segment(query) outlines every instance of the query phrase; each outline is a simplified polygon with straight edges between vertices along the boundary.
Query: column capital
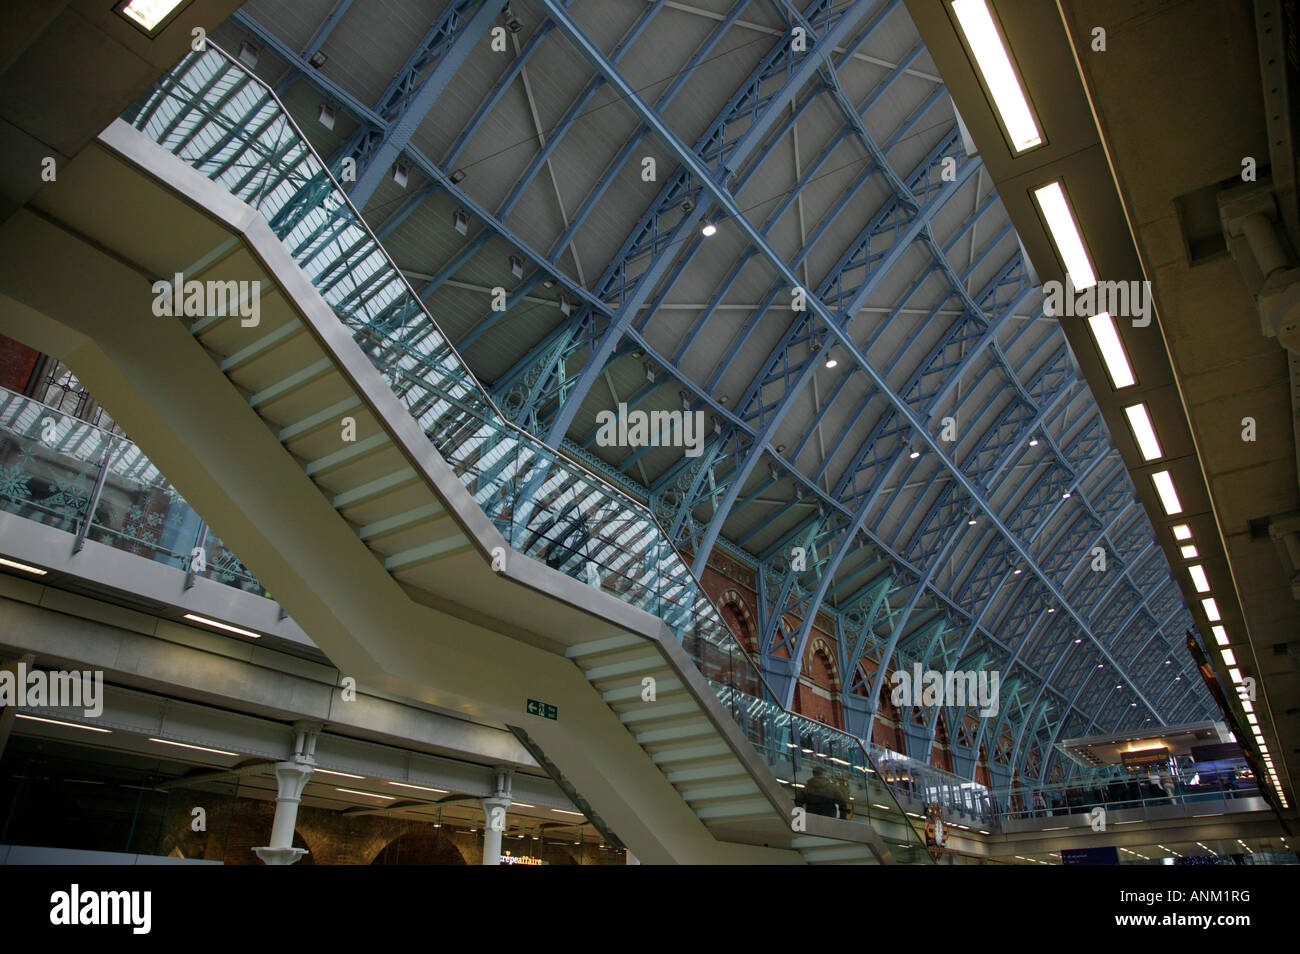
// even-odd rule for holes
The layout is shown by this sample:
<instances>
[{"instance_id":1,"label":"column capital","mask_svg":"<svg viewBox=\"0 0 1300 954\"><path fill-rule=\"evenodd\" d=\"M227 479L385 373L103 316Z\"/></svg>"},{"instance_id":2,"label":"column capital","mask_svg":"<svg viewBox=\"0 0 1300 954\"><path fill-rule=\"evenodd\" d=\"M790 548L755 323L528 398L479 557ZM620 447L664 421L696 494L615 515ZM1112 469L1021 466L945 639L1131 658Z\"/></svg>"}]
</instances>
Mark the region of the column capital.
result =
<instances>
[{"instance_id":1,"label":"column capital","mask_svg":"<svg viewBox=\"0 0 1300 954\"><path fill-rule=\"evenodd\" d=\"M274 769L278 786L277 800L300 801L302 793L314 770L314 765L298 761L283 761L276 764Z\"/></svg>"}]
</instances>

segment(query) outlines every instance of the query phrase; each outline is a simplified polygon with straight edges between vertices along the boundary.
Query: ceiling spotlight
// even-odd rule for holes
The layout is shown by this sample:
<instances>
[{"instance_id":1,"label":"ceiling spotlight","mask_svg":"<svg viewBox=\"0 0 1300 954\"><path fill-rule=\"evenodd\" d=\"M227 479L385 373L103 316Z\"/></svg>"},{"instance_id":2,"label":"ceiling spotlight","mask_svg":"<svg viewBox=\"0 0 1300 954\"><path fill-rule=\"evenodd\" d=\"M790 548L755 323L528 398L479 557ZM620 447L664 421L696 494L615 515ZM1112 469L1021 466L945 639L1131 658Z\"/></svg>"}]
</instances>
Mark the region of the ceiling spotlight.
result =
<instances>
[{"instance_id":1,"label":"ceiling spotlight","mask_svg":"<svg viewBox=\"0 0 1300 954\"><path fill-rule=\"evenodd\" d=\"M1029 442L1029 447L1036 447L1039 442L1037 438L1032 438Z\"/></svg>"},{"instance_id":2,"label":"ceiling spotlight","mask_svg":"<svg viewBox=\"0 0 1300 954\"><path fill-rule=\"evenodd\" d=\"M322 103L319 108L318 115L318 122L324 127L329 130L333 130L335 126L335 120L336 116L334 108L329 103Z\"/></svg>"},{"instance_id":3,"label":"ceiling spotlight","mask_svg":"<svg viewBox=\"0 0 1300 954\"><path fill-rule=\"evenodd\" d=\"M402 188L406 188L409 177L409 170L407 166L401 163L395 163L392 169L392 179Z\"/></svg>"},{"instance_id":4,"label":"ceiling spotlight","mask_svg":"<svg viewBox=\"0 0 1300 954\"><path fill-rule=\"evenodd\" d=\"M554 278L548 276L542 282L543 287L549 289L554 287L556 283Z\"/></svg>"},{"instance_id":5,"label":"ceiling spotlight","mask_svg":"<svg viewBox=\"0 0 1300 954\"><path fill-rule=\"evenodd\" d=\"M976 525L977 521L976 518L973 517L968 520L968 526L972 526Z\"/></svg>"},{"instance_id":6,"label":"ceiling spotlight","mask_svg":"<svg viewBox=\"0 0 1300 954\"><path fill-rule=\"evenodd\" d=\"M238 53L238 58L251 69L255 69L259 58L257 48L246 42L241 42Z\"/></svg>"},{"instance_id":7,"label":"ceiling spotlight","mask_svg":"<svg viewBox=\"0 0 1300 954\"><path fill-rule=\"evenodd\" d=\"M459 168L454 170L449 177L451 183L458 184L466 178L466 172L462 169Z\"/></svg>"},{"instance_id":8,"label":"ceiling spotlight","mask_svg":"<svg viewBox=\"0 0 1300 954\"><path fill-rule=\"evenodd\" d=\"M1022 568L1017 568L1013 570L1013 575L1021 575L1023 571Z\"/></svg>"},{"instance_id":9,"label":"ceiling spotlight","mask_svg":"<svg viewBox=\"0 0 1300 954\"><path fill-rule=\"evenodd\" d=\"M1048 607L1047 612L1050 614L1055 612L1055 608L1053 607Z\"/></svg>"},{"instance_id":10,"label":"ceiling spotlight","mask_svg":"<svg viewBox=\"0 0 1300 954\"><path fill-rule=\"evenodd\" d=\"M839 362L832 356L828 356L825 361L825 367L829 369L835 368Z\"/></svg>"},{"instance_id":11,"label":"ceiling spotlight","mask_svg":"<svg viewBox=\"0 0 1300 954\"><path fill-rule=\"evenodd\" d=\"M453 225L455 230L462 235L467 235L469 221L467 213L462 209L456 209L453 213Z\"/></svg>"},{"instance_id":12,"label":"ceiling spotlight","mask_svg":"<svg viewBox=\"0 0 1300 954\"><path fill-rule=\"evenodd\" d=\"M313 53L309 61L310 65L318 69L324 66L328 59L329 56L318 50Z\"/></svg>"},{"instance_id":13,"label":"ceiling spotlight","mask_svg":"<svg viewBox=\"0 0 1300 954\"><path fill-rule=\"evenodd\" d=\"M511 274L517 279L522 279L523 275L523 264L522 259L515 255L509 256L509 266Z\"/></svg>"},{"instance_id":14,"label":"ceiling spotlight","mask_svg":"<svg viewBox=\"0 0 1300 954\"><path fill-rule=\"evenodd\" d=\"M712 237L717 231L716 225L711 221L705 223L701 231L704 237Z\"/></svg>"},{"instance_id":15,"label":"ceiling spotlight","mask_svg":"<svg viewBox=\"0 0 1300 954\"><path fill-rule=\"evenodd\" d=\"M909 454L909 458L914 460L920 458L921 454L920 450L913 448Z\"/></svg>"},{"instance_id":16,"label":"ceiling spotlight","mask_svg":"<svg viewBox=\"0 0 1300 954\"><path fill-rule=\"evenodd\" d=\"M1062 495L1062 499L1070 499L1072 495L1070 491L1066 490Z\"/></svg>"}]
</instances>

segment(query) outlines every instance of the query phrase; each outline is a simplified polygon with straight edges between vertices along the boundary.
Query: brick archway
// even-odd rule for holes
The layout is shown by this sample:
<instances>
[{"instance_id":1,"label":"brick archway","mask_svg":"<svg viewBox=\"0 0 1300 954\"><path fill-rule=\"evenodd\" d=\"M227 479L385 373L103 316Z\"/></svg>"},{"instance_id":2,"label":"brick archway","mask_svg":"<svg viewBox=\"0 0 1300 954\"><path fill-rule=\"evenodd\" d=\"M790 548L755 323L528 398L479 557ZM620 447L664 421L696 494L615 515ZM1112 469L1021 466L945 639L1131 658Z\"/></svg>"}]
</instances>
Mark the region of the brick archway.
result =
<instances>
[{"instance_id":1,"label":"brick archway","mask_svg":"<svg viewBox=\"0 0 1300 954\"><path fill-rule=\"evenodd\" d=\"M739 592L733 588L723 591L717 599L724 620L730 626L740 643L747 651L756 656L759 654L758 637L758 629L752 613Z\"/></svg>"},{"instance_id":2,"label":"brick archway","mask_svg":"<svg viewBox=\"0 0 1300 954\"><path fill-rule=\"evenodd\" d=\"M379 848L369 864L374 865L468 865L467 861L455 843L438 832L421 826L401 833Z\"/></svg>"},{"instance_id":3,"label":"brick archway","mask_svg":"<svg viewBox=\"0 0 1300 954\"><path fill-rule=\"evenodd\" d=\"M841 698L841 684L833 645L823 637L819 636L810 640L805 652L796 692L796 709L801 713L824 723L837 727L844 727Z\"/></svg>"}]
</instances>

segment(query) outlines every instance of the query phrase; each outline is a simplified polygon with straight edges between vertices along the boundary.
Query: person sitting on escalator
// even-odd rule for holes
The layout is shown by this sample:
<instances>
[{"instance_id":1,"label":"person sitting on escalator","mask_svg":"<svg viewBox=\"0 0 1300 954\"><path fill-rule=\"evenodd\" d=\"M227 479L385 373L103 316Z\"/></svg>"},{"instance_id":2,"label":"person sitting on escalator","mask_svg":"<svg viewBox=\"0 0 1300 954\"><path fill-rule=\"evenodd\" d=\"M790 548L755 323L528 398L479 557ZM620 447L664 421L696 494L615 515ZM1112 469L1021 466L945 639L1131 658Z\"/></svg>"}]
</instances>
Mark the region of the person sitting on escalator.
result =
<instances>
[{"instance_id":1,"label":"person sitting on escalator","mask_svg":"<svg viewBox=\"0 0 1300 954\"><path fill-rule=\"evenodd\" d=\"M842 791L826 774L823 766L813 766L812 776L800 794L802 798L797 800L811 813L831 817L841 818L846 817L847 805Z\"/></svg>"}]
</instances>

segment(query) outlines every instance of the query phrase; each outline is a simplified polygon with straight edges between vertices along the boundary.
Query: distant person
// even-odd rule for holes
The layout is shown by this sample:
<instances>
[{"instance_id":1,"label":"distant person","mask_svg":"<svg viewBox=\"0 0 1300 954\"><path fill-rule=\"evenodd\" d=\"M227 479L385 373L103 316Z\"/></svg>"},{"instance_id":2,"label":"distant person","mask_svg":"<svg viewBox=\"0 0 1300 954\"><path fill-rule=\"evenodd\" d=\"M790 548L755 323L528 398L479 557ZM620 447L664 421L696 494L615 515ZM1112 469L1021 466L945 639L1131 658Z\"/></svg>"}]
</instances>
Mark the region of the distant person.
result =
<instances>
[{"instance_id":1,"label":"distant person","mask_svg":"<svg viewBox=\"0 0 1300 954\"><path fill-rule=\"evenodd\" d=\"M1159 778L1159 784L1166 797L1172 800L1175 795L1175 784L1172 775L1166 771L1161 771Z\"/></svg>"},{"instance_id":2,"label":"distant person","mask_svg":"<svg viewBox=\"0 0 1300 954\"><path fill-rule=\"evenodd\" d=\"M818 764L812 768L812 776L801 793L802 798L798 799L809 812L823 816L840 818L845 817L847 806L842 791L826 774L825 769Z\"/></svg>"}]
</instances>

